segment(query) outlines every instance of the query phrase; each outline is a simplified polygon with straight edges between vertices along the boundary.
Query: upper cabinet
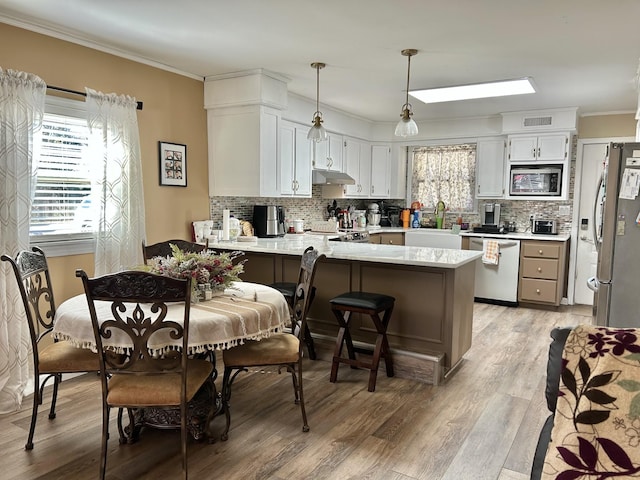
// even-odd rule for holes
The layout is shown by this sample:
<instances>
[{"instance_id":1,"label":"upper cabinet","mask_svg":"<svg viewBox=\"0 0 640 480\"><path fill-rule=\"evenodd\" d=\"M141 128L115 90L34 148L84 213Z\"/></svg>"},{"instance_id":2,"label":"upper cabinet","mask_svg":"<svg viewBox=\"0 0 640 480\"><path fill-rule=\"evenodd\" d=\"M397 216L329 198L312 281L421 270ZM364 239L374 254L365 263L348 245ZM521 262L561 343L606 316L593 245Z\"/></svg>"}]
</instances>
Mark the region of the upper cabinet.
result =
<instances>
[{"instance_id":1,"label":"upper cabinet","mask_svg":"<svg viewBox=\"0 0 640 480\"><path fill-rule=\"evenodd\" d=\"M342 135L332 133L328 133L328 140L326 141L315 143L313 147L313 168L320 170L329 170L341 172L343 171L343 139Z\"/></svg>"},{"instance_id":2,"label":"upper cabinet","mask_svg":"<svg viewBox=\"0 0 640 480\"><path fill-rule=\"evenodd\" d=\"M228 109L212 110L207 111L208 127L209 189L210 196L259 196L269 197L278 195L278 181L277 174L278 152L277 146L280 117L280 112L266 107L258 106L248 106Z\"/></svg>"},{"instance_id":3,"label":"upper cabinet","mask_svg":"<svg viewBox=\"0 0 640 480\"><path fill-rule=\"evenodd\" d=\"M523 162L527 163L546 162L561 162L568 159L570 134L563 132L561 133L534 135L510 135L508 141L508 158L510 162Z\"/></svg>"},{"instance_id":4,"label":"upper cabinet","mask_svg":"<svg viewBox=\"0 0 640 480\"><path fill-rule=\"evenodd\" d=\"M391 149L390 187L389 198L396 199L405 199L407 195L407 175L408 153L408 148L405 146L394 145Z\"/></svg>"},{"instance_id":5,"label":"upper cabinet","mask_svg":"<svg viewBox=\"0 0 640 480\"><path fill-rule=\"evenodd\" d=\"M344 156L343 154L344 170L342 170L356 180L354 185L344 185L344 192L347 197L363 197L367 198L370 196L371 176L371 144L354 138L344 137Z\"/></svg>"},{"instance_id":6,"label":"upper cabinet","mask_svg":"<svg viewBox=\"0 0 640 480\"><path fill-rule=\"evenodd\" d=\"M287 79L277 74L263 70L251 71L205 78L205 107L207 111L209 182L209 195L214 196L233 196L272 197L280 195L278 172L279 157L278 150L281 116L281 111L287 109Z\"/></svg>"},{"instance_id":7,"label":"upper cabinet","mask_svg":"<svg viewBox=\"0 0 640 480\"><path fill-rule=\"evenodd\" d=\"M391 166L391 147L387 144L383 145L372 145L371 150L371 180L370 197L375 198L390 198Z\"/></svg>"},{"instance_id":8,"label":"upper cabinet","mask_svg":"<svg viewBox=\"0 0 640 480\"><path fill-rule=\"evenodd\" d=\"M280 194L283 196L296 196L311 197L311 168L312 142L307 139L308 127L283 120L282 119L280 127L280 153L279 157L280 185Z\"/></svg>"},{"instance_id":9,"label":"upper cabinet","mask_svg":"<svg viewBox=\"0 0 640 480\"><path fill-rule=\"evenodd\" d=\"M503 138L478 139L476 154L476 198L503 198L505 191L504 173L505 169L504 155L507 141Z\"/></svg>"}]
</instances>

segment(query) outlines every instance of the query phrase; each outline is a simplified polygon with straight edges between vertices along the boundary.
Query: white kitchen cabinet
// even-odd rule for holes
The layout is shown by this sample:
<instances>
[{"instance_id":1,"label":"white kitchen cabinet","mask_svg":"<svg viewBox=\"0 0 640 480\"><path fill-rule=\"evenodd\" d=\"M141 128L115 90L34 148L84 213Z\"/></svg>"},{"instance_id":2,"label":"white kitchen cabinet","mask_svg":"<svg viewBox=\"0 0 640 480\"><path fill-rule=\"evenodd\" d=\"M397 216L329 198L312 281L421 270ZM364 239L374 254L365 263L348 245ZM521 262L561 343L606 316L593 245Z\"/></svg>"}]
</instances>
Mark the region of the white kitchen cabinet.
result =
<instances>
[{"instance_id":1,"label":"white kitchen cabinet","mask_svg":"<svg viewBox=\"0 0 640 480\"><path fill-rule=\"evenodd\" d=\"M560 162L568 159L569 151L569 143L570 135L566 132L541 135L511 135L508 139L508 158L510 162L527 162L531 163L550 162Z\"/></svg>"},{"instance_id":2,"label":"white kitchen cabinet","mask_svg":"<svg viewBox=\"0 0 640 480\"><path fill-rule=\"evenodd\" d=\"M311 141L307 139L308 127L283 120L280 127L280 153L279 157L280 185L280 196L294 196L311 197L311 154L312 148Z\"/></svg>"},{"instance_id":3,"label":"white kitchen cabinet","mask_svg":"<svg viewBox=\"0 0 640 480\"><path fill-rule=\"evenodd\" d=\"M342 135L332 133L328 133L328 140L326 141L314 143L313 148L313 168L320 170L328 170L342 172L343 166L343 139Z\"/></svg>"},{"instance_id":4,"label":"white kitchen cabinet","mask_svg":"<svg viewBox=\"0 0 640 480\"><path fill-rule=\"evenodd\" d=\"M405 199L407 194L407 147L403 146L393 145L392 150L390 176L390 189L389 198L398 199Z\"/></svg>"},{"instance_id":5,"label":"white kitchen cabinet","mask_svg":"<svg viewBox=\"0 0 640 480\"><path fill-rule=\"evenodd\" d=\"M370 197L375 198L389 198L390 194L391 166L391 147L387 144L382 145L372 145L371 150L371 180Z\"/></svg>"},{"instance_id":6,"label":"white kitchen cabinet","mask_svg":"<svg viewBox=\"0 0 640 480\"><path fill-rule=\"evenodd\" d=\"M505 169L504 155L506 142L504 138L497 138L493 139L480 139L477 141L476 160L476 198L503 198L505 191L504 173Z\"/></svg>"},{"instance_id":7,"label":"white kitchen cabinet","mask_svg":"<svg viewBox=\"0 0 640 480\"><path fill-rule=\"evenodd\" d=\"M345 137L344 142L344 154L343 158L344 164L344 172L356 180L354 185L344 185L346 197L362 197L367 198L370 196L371 176L371 144L354 138Z\"/></svg>"},{"instance_id":8,"label":"white kitchen cabinet","mask_svg":"<svg viewBox=\"0 0 640 480\"><path fill-rule=\"evenodd\" d=\"M207 110L209 173L209 195L214 196L242 196L273 197L279 194L278 188L277 165L278 160L277 149L280 111L263 106L254 105L239 107Z\"/></svg>"}]
</instances>

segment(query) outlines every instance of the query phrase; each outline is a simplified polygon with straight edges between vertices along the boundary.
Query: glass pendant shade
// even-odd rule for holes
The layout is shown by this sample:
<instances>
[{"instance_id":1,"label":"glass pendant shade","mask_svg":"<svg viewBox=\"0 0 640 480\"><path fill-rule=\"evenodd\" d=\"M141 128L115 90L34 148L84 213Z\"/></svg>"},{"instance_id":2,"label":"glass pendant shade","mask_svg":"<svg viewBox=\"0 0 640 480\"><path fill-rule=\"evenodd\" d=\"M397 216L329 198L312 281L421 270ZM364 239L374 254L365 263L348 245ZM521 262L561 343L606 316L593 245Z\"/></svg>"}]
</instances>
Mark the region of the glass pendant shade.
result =
<instances>
[{"instance_id":1,"label":"glass pendant shade","mask_svg":"<svg viewBox=\"0 0 640 480\"><path fill-rule=\"evenodd\" d=\"M414 136L418 134L418 128L416 123L411 117L412 113L407 107L403 111L402 118L398 123L395 130L395 135L403 137Z\"/></svg>"},{"instance_id":2,"label":"glass pendant shade","mask_svg":"<svg viewBox=\"0 0 640 480\"><path fill-rule=\"evenodd\" d=\"M313 124L308 133L307 139L317 142L325 141L329 138L326 130L322 125L322 118L317 111L314 119Z\"/></svg>"},{"instance_id":3,"label":"glass pendant shade","mask_svg":"<svg viewBox=\"0 0 640 480\"><path fill-rule=\"evenodd\" d=\"M411 106L408 101L410 73L410 66L411 56L416 55L418 51L414 49L407 49L402 50L401 54L408 57L407 81L406 94L406 99L405 103L402 107L401 119L397 125L395 131L395 135L403 137L414 136L418 134L418 128L416 122L411 118L413 114L411 110Z\"/></svg>"}]
</instances>

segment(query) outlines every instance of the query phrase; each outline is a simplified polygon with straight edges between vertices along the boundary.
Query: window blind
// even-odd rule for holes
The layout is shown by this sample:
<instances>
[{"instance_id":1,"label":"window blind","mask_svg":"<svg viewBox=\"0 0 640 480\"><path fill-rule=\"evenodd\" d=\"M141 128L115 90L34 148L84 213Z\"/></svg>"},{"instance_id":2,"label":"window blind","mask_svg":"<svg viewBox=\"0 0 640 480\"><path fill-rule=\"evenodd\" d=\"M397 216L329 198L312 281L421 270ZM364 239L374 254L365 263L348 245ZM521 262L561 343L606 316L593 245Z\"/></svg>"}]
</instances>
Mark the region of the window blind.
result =
<instances>
[{"instance_id":1,"label":"window blind","mask_svg":"<svg viewBox=\"0 0 640 480\"><path fill-rule=\"evenodd\" d=\"M90 169L87 162L88 134L88 127L85 119L64 115L45 113L40 142L37 169L37 181L31 216L31 235L77 233L91 230L91 223L89 195L91 191Z\"/></svg>"}]
</instances>

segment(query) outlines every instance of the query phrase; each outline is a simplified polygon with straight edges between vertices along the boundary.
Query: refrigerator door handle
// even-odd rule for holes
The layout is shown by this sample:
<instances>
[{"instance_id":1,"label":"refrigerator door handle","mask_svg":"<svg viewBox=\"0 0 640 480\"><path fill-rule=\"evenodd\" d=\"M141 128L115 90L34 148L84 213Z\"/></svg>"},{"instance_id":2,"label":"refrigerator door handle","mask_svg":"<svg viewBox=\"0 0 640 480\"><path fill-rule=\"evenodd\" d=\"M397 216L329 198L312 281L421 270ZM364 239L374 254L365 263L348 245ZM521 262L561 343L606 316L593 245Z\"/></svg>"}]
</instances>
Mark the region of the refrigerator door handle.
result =
<instances>
[{"instance_id":1,"label":"refrigerator door handle","mask_svg":"<svg viewBox=\"0 0 640 480\"><path fill-rule=\"evenodd\" d=\"M601 191L604 180L605 171L603 171L600 176L597 186L596 192L597 192L595 201L594 199L592 222L593 236L594 243L597 251L599 254L602 241L602 237L598 235L598 227L596 224L597 212L599 196L599 192Z\"/></svg>"},{"instance_id":2,"label":"refrigerator door handle","mask_svg":"<svg viewBox=\"0 0 640 480\"><path fill-rule=\"evenodd\" d=\"M596 277L590 277L587 281L587 287L594 292L598 292L599 287L600 283Z\"/></svg>"}]
</instances>

